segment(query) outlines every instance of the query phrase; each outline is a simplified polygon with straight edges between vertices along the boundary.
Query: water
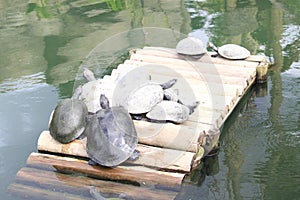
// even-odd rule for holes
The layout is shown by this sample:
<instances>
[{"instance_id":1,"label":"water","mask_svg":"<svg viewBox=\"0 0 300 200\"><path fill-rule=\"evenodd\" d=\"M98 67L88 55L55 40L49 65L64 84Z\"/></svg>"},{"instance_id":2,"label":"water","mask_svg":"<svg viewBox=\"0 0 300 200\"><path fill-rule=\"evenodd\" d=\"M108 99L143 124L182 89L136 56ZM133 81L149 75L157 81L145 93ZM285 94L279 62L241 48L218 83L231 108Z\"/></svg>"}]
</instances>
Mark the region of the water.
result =
<instances>
[{"instance_id":1,"label":"water","mask_svg":"<svg viewBox=\"0 0 300 200\"><path fill-rule=\"evenodd\" d=\"M300 2L289 0L236 0L170 1L165 0L143 1L114 1L108 0L90 1L86 0L44 1L37 0L28 2L17 0L8 1L0 0L0 106L0 187L1 199L16 199L5 195L6 188L14 179L15 174L23 167L29 154L36 150L37 139L41 131L47 128L49 114L59 100L71 95L80 64L96 45L113 35L136 28L145 27L157 27L166 28L200 38L206 43L209 39L216 44L235 43L247 47L252 53L265 55L274 64L269 72L267 84L253 88L241 102L228 120L223 129L220 141L220 150L218 155L206 159L202 170L194 174L193 181L185 184L177 199L231 199L300 199L300 114L300 62L299 58L300 46L300 18L299 14ZM121 41L113 45L118 50ZM116 55L124 55L122 51Z\"/></svg>"}]
</instances>

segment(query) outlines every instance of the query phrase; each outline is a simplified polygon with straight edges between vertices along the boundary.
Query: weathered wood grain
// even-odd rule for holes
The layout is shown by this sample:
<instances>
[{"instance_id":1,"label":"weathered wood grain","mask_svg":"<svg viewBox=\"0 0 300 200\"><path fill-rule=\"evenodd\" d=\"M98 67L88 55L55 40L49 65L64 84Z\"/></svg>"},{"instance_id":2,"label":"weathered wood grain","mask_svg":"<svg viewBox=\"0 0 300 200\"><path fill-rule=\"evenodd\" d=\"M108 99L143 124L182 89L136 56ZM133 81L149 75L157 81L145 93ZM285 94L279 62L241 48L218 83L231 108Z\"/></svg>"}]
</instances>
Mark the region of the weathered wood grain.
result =
<instances>
[{"instance_id":1,"label":"weathered wood grain","mask_svg":"<svg viewBox=\"0 0 300 200\"><path fill-rule=\"evenodd\" d=\"M233 61L228 59L223 58L219 56L215 57L210 57L216 53L214 52L208 52L199 57L200 58L177 54L177 53L175 49L158 47L145 47L142 49L136 49L131 51L132 54L151 55L155 56L171 58L187 60L193 60L199 62L212 63L223 64L227 65L228 64L238 66L253 67L255 68L257 64L254 62L261 62L265 60L264 56L254 55L250 55L247 59L243 60L237 60Z\"/></svg>"},{"instance_id":2,"label":"weathered wood grain","mask_svg":"<svg viewBox=\"0 0 300 200\"><path fill-rule=\"evenodd\" d=\"M28 185L33 185L41 189L51 191L55 191L62 196L74 196L78 195L84 198L91 198L89 191L91 186L97 187L101 193L105 197L116 197L121 194L125 194L127 198L134 199L165 199L167 200L175 198L177 192L168 190L164 190L153 188L121 183L110 181L106 181L92 178L82 175L66 174L58 172L45 170L36 168L24 167L17 173L15 182L19 184Z\"/></svg>"},{"instance_id":3,"label":"weathered wood grain","mask_svg":"<svg viewBox=\"0 0 300 200\"><path fill-rule=\"evenodd\" d=\"M178 190L185 174L182 173L168 172L161 171L141 166L119 166L114 168L110 168L99 166L93 166L89 165L87 161L75 158L52 155L48 154L36 153L31 153L27 161L27 166L30 167L42 169L53 170L63 173L72 173L83 174L90 177L103 180L124 181L128 181L133 183L137 183L146 187L152 187L154 186L160 188L160 187L169 188L176 190Z\"/></svg>"},{"instance_id":4,"label":"weathered wood grain","mask_svg":"<svg viewBox=\"0 0 300 200\"><path fill-rule=\"evenodd\" d=\"M152 168L168 170L175 170L185 172L189 172L192 164L194 153L172 149L165 148L161 148L157 147L138 144L137 148L141 153L140 157L134 161L126 161L131 164L138 165L147 166ZM79 140L75 140L67 144L63 144L58 142L51 137L49 131L43 131L40 136L38 140L38 150L43 151L62 154L69 155L73 155L88 158L86 151L86 139Z\"/></svg>"}]
</instances>

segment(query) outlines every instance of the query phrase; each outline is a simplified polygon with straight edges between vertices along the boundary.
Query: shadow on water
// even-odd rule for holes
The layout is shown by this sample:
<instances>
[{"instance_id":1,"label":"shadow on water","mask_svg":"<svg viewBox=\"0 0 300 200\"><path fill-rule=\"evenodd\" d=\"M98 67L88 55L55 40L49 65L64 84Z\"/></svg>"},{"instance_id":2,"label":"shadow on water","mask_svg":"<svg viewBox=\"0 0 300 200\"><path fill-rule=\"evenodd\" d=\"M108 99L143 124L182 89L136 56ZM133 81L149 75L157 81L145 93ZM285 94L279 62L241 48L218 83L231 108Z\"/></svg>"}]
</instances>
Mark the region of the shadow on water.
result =
<instances>
[{"instance_id":1,"label":"shadow on water","mask_svg":"<svg viewBox=\"0 0 300 200\"><path fill-rule=\"evenodd\" d=\"M300 162L299 153L300 135L299 131L300 121L299 85L300 71L299 51L300 31L299 1L267 0L237 0L175 1L171 4L166 0L143 1L130 0L126 1L99 0L95 1L68 0L64 1L33 1L27 2L15 0L11 1L0 0L0 39L1 45L0 62L0 172L1 178L0 193L4 193L8 184L13 181L15 173L25 164L28 154L36 149L36 140L41 130L47 128L49 114L59 99L69 97L72 93L79 66L91 50L98 44L113 35L136 28L145 27L157 27L166 28L214 42L217 46L227 43L235 43L246 47L254 54L262 54L274 63L269 72L267 84L256 86L243 98L224 126L220 140L220 149L217 155L205 158L202 164L185 183L178 199L297 199L299 194L299 168ZM129 36L129 43L134 43L138 35ZM123 52L115 52L118 57L127 57ZM97 75L103 74L102 69L94 69ZM117 43L113 46L118 49ZM110 73L110 68L105 73Z\"/></svg>"}]
</instances>

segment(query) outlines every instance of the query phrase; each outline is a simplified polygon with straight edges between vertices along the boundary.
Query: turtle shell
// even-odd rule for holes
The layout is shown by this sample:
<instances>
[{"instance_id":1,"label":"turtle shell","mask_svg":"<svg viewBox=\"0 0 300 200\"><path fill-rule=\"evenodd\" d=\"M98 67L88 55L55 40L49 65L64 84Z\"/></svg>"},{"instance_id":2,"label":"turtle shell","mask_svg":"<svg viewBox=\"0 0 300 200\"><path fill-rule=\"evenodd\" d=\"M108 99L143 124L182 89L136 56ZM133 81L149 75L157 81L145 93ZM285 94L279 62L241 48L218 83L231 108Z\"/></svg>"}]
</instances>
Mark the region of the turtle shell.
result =
<instances>
[{"instance_id":1,"label":"turtle shell","mask_svg":"<svg viewBox=\"0 0 300 200\"><path fill-rule=\"evenodd\" d=\"M157 104L162 101L164 96L164 92L162 88L159 84L153 82L149 82L144 84L132 91L125 102L124 108L125 107L128 111L129 113L134 114L139 114L148 112Z\"/></svg>"},{"instance_id":2,"label":"turtle shell","mask_svg":"<svg viewBox=\"0 0 300 200\"><path fill-rule=\"evenodd\" d=\"M189 37L184 39L183 39L177 44L176 49L177 53L181 54L190 55L200 55L206 53L206 49L202 41L199 39L193 37Z\"/></svg>"},{"instance_id":3,"label":"turtle shell","mask_svg":"<svg viewBox=\"0 0 300 200\"><path fill-rule=\"evenodd\" d=\"M126 110L122 107L112 107L108 109L101 109L95 114L93 116L86 129L87 139L87 153L91 160L103 166L112 167L116 166L127 160L131 156L135 149L138 141L137 134L132 120L130 116Z\"/></svg>"},{"instance_id":4,"label":"turtle shell","mask_svg":"<svg viewBox=\"0 0 300 200\"><path fill-rule=\"evenodd\" d=\"M92 113L96 113L97 111L101 109L100 103L99 100L101 94L105 94L108 96L111 91L111 84L109 85L104 82L100 79L96 80L85 83L82 87L82 91L79 97L86 105L88 109L88 112Z\"/></svg>"},{"instance_id":5,"label":"turtle shell","mask_svg":"<svg viewBox=\"0 0 300 200\"><path fill-rule=\"evenodd\" d=\"M72 99L68 98L70 99L65 99L59 102L56 107L52 115L52 117L49 124L49 130L52 137L56 140L62 143L67 143L72 141L77 138L83 133L86 126L86 117L88 113L88 112L86 105L81 101L76 99Z\"/></svg>"},{"instance_id":6,"label":"turtle shell","mask_svg":"<svg viewBox=\"0 0 300 200\"><path fill-rule=\"evenodd\" d=\"M182 123L187 120L190 114L190 109L186 106L182 104L178 103L174 101L168 101L164 100L156 105L151 111L146 114L146 117L152 120L157 121L169 121L177 123Z\"/></svg>"},{"instance_id":7,"label":"turtle shell","mask_svg":"<svg viewBox=\"0 0 300 200\"><path fill-rule=\"evenodd\" d=\"M230 59L244 59L250 56L250 52L245 48L241 46L234 44L227 44L218 48L218 54L225 58Z\"/></svg>"}]
</instances>

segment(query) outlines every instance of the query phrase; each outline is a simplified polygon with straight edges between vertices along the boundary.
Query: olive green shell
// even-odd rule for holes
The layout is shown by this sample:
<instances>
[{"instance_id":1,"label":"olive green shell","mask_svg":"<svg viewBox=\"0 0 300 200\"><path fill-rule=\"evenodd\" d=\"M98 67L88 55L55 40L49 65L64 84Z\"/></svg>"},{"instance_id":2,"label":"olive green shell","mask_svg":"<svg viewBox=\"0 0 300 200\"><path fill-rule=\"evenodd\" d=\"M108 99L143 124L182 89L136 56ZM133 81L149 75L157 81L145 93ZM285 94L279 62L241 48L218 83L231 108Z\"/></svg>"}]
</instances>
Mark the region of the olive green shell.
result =
<instances>
[{"instance_id":1,"label":"olive green shell","mask_svg":"<svg viewBox=\"0 0 300 200\"><path fill-rule=\"evenodd\" d=\"M75 99L64 99L58 103L53 113L49 126L50 133L53 138L59 142L63 143L67 143L72 141L77 138L83 133L86 126L86 117L88 113L87 107L86 106L82 101Z\"/></svg>"}]
</instances>

